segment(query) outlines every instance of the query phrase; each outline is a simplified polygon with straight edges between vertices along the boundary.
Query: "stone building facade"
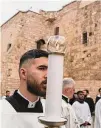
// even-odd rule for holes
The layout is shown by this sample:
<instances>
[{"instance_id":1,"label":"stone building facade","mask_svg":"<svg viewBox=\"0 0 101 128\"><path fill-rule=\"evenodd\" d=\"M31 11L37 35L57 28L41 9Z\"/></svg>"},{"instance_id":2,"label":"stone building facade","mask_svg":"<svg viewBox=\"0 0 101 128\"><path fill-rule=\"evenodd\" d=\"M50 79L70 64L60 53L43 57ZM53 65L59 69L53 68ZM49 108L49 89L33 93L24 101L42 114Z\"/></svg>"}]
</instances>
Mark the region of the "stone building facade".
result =
<instances>
[{"instance_id":1,"label":"stone building facade","mask_svg":"<svg viewBox=\"0 0 101 128\"><path fill-rule=\"evenodd\" d=\"M79 1L75 1L65 6L60 10L58 11L48 12L41 10L40 13L36 13L29 10L29 11L25 12L21 12L21 11L16 14L9 20L4 24L1 27L1 46L2 50L1 55L1 95L4 95L5 91L9 90L13 92L19 85L19 79L18 68L19 60L22 54L28 50L33 48L37 48L38 45L37 40L42 39L46 40L47 37L54 34L54 30L58 28L59 26L59 33L60 35L65 37L66 39L66 49L64 65L64 77L72 77L76 82L76 90L89 89L90 93L90 94L93 98L96 96L98 88L100 88L101 86L101 1L97 1L88 3L83 3ZM40 49L46 49L46 44L42 44Z\"/></svg>"}]
</instances>

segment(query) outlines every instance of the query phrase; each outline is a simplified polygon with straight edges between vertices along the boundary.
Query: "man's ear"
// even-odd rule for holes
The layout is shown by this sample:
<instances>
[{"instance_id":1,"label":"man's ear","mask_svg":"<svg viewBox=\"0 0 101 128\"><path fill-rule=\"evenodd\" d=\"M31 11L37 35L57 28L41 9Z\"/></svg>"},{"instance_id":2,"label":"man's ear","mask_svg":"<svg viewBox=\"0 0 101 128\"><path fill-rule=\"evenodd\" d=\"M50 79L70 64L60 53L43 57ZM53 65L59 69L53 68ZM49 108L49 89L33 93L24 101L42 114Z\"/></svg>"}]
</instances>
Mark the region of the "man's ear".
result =
<instances>
[{"instance_id":1,"label":"man's ear","mask_svg":"<svg viewBox=\"0 0 101 128\"><path fill-rule=\"evenodd\" d=\"M24 79L25 80L27 76L27 70L25 68L21 68L20 71L20 78Z\"/></svg>"}]
</instances>

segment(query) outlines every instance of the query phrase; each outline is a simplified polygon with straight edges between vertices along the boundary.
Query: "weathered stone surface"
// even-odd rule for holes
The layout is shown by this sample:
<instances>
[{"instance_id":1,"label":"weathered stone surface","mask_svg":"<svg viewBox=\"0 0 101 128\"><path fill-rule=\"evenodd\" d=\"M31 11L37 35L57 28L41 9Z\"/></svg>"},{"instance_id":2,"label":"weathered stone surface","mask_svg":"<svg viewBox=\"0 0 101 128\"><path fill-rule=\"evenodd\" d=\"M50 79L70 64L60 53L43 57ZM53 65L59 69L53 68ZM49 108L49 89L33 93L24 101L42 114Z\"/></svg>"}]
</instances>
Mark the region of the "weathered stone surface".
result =
<instances>
[{"instance_id":1,"label":"weathered stone surface","mask_svg":"<svg viewBox=\"0 0 101 128\"><path fill-rule=\"evenodd\" d=\"M54 34L54 29L57 27L61 28L60 29L60 34L61 36L65 36L66 40L66 47L67 47L65 55L64 68L64 77L72 77L77 81L77 85L76 90L82 89L81 90L86 88L90 90L91 94L94 98L97 93L98 88L101 87L101 1L97 1L84 4L79 1L75 2L73 2L65 6L60 10L56 12L50 12L40 11L40 13L39 14L31 11L23 12L19 12L12 18L4 24L2 25L1 30L1 38L2 36L1 43L2 50L1 55L1 62L2 82L1 91L4 96L4 94L7 89L14 91L19 85L19 81L18 68L19 60L22 54L26 51L30 49L38 47L37 46L36 41L40 39L45 39L49 36ZM86 32L87 34L87 43L83 45L83 33ZM46 45L42 45L41 48L46 50Z\"/></svg>"}]
</instances>

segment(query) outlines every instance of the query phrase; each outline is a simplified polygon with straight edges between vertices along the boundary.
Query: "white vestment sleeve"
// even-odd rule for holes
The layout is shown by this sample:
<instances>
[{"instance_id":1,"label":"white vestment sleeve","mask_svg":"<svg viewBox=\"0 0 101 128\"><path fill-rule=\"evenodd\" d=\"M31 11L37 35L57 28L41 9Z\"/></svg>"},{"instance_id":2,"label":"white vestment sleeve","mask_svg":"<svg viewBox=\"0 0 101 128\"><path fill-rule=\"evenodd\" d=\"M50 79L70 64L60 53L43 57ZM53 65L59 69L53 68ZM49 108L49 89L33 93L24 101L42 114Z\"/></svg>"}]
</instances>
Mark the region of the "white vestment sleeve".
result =
<instances>
[{"instance_id":1,"label":"white vestment sleeve","mask_svg":"<svg viewBox=\"0 0 101 128\"><path fill-rule=\"evenodd\" d=\"M7 100L4 99L0 101L0 105L2 106L1 115L1 124L2 128L44 128L44 125L38 122L38 118L39 116L43 116L45 114L41 113L24 113L16 112L14 108L12 106Z\"/></svg>"},{"instance_id":2,"label":"white vestment sleeve","mask_svg":"<svg viewBox=\"0 0 101 128\"><path fill-rule=\"evenodd\" d=\"M95 110L95 128L101 128L101 99L96 103Z\"/></svg>"},{"instance_id":3,"label":"white vestment sleeve","mask_svg":"<svg viewBox=\"0 0 101 128\"><path fill-rule=\"evenodd\" d=\"M67 122L65 126L67 128L80 128L79 125L79 124L74 111L72 107L69 103L66 103L66 102L62 100L62 115L66 120L67 118Z\"/></svg>"}]
</instances>

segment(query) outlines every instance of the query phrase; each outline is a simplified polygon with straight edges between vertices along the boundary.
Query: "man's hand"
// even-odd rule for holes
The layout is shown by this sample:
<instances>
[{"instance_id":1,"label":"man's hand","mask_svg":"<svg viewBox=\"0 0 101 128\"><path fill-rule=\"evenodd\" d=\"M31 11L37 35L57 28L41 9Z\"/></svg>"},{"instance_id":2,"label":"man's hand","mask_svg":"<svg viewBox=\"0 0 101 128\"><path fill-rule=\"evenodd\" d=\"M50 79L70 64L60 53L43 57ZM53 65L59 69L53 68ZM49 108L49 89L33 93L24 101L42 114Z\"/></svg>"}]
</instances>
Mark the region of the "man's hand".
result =
<instances>
[{"instance_id":1,"label":"man's hand","mask_svg":"<svg viewBox=\"0 0 101 128\"><path fill-rule=\"evenodd\" d=\"M86 122L80 125L81 126L86 126L91 125L89 122L85 121Z\"/></svg>"},{"instance_id":2,"label":"man's hand","mask_svg":"<svg viewBox=\"0 0 101 128\"><path fill-rule=\"evenodd\" d=\"M85 121L84 125L85 123L85 126L90 125L91 125L89 122Z\"/></svg>"}]
</instances>

